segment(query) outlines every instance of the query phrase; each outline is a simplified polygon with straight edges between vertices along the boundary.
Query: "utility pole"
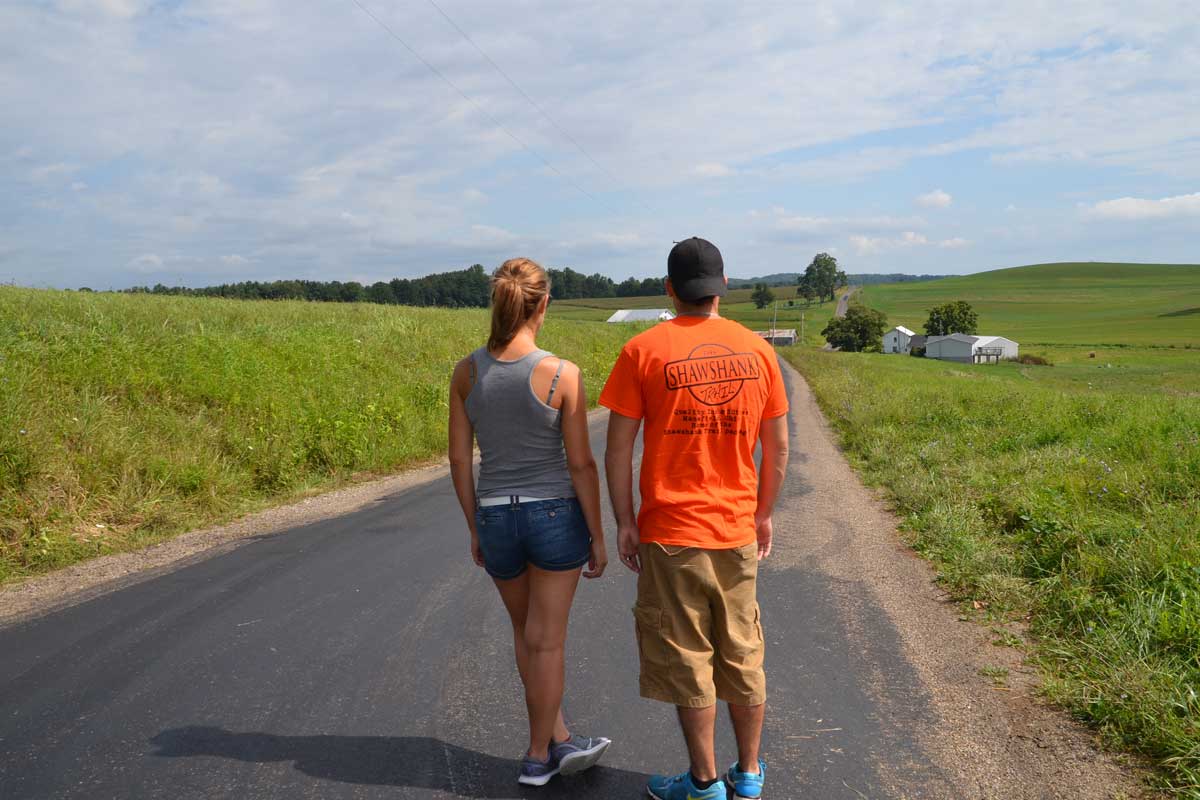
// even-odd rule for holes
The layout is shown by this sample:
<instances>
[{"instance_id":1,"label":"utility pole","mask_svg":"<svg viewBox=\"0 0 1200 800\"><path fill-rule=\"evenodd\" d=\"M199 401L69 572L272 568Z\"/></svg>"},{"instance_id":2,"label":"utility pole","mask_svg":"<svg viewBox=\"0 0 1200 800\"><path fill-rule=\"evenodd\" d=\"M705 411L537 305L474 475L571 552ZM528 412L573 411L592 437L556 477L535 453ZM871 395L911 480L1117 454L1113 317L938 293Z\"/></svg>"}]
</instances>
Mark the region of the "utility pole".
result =
<instances>
[{"instance_id":1,"label":"utility pole","mask_svg":"<svg viewBox=\"0 0 1200 800\"><path fill-rule=\"evenodd\" d=\"M776 300L774 304L772 324L771 325L771 336L774 337L777 326L778 300Z\"/></svg>"}]
</instances>

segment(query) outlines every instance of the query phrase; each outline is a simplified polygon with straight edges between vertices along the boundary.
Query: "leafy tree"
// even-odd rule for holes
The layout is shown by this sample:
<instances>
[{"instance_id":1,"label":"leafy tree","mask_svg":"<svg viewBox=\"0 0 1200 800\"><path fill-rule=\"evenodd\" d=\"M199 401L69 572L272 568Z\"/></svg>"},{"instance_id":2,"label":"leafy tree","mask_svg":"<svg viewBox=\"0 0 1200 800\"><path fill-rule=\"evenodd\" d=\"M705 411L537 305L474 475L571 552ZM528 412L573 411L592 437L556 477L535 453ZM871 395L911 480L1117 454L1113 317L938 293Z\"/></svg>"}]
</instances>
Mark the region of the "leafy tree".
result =
<instances>
[{"instance_id":1,"label":"leafy tree","mask_svg":"<svg viewBox=\"0 0 1200 800\"><path fill-rule=\"evenodd\" d=\"M844 318L832 318L821 333L830 345L843 351L858 352L879 352L882 348L882 338L886 325L886 314L857 302L850 305Z\"/></svg>"},{"instance_id":2,"label":"leafy tree","mask_svg":"<svg viewBox=\"0 0 1200 800\"><path fill-rule=\"evenodd\" d=\"M953 333L976 334L978 325L978 317L968 302L962 301L955 301L935 307L929 310L929 317L924 326L925 333L930 336L947 335Z\"/></svg>"},{"instance_id":3,"label":"leafy tree","mask_svg":"<svg viewBox=\"0 0 1200 800\"><path fill-rule=\"evenodd\" d=\"M757 283L751 296L756 308L763 309L772 303L775 299L775 295L765 283Z\"/></svg>"},{"instance_id":4,"label":"leafy tree","mask_svg":"<svg viewBox=\"0 0 1200 800\"><path fill-rule=\"evenodd\" d=\"M798 279L799 293L806 297L826 298L832 301L835 297L836 289L848 281L845 272L839 269L836 258L826 253L818 253Z\"/></svg>"}]
</instances>

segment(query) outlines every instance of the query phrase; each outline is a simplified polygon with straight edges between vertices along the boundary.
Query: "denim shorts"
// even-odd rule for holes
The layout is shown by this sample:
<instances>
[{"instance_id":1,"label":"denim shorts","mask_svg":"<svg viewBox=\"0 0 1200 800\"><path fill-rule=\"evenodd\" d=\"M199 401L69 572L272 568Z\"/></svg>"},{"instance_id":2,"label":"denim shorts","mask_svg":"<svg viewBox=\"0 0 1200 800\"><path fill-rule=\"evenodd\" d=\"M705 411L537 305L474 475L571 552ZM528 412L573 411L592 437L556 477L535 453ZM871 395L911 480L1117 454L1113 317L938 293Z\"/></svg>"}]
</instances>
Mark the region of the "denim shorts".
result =
<instances>
[{"instance_id":1,"label":"denim shorts","mask_svg":"<svg viewBox=\"0 0 1200 800\"><path fill-rule=\"evenodd\" d=\"M520 576L530 564L548 571L563 571L577 568L587 563L590 557L591 536L579 502L575 497L524 503L477 507L476 524L486 571L495 579L506 580Z\"/></svg>"}]
</instances>

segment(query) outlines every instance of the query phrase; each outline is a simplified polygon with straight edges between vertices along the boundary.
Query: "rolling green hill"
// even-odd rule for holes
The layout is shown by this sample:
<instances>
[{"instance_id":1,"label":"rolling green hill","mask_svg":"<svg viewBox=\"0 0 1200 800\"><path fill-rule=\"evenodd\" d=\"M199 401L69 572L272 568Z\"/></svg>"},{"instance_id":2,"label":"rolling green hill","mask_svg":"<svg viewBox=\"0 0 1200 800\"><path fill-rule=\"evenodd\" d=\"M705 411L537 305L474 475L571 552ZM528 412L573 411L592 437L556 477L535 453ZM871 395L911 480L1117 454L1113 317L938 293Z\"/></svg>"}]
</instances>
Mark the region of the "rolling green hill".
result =
<instances>
[{"instance_id":1,"label":"rolling green hill","mask_svg":"<svg viewBox=\"0 0 1200 800\"><path fill-rule=\"evenodd\" d=\"M902 324L920 333L930 307L954 300L966 300L979 312L981 333L1006 336L1024 345L1159 346L1200 346L1200 265L1174 265L1085 262L1031 265L930 281L869 285L862 287L860 297L869 305L885 311L890 325ZM653 297L585 299L556 301L553 312L561 318L600 321L619 308L671 307L669 297ZM779 300L778 327L799 327L800 314L804 312L809 343L824 343L818 334L832 313L833 303L805 306L790 286L772 289ZM731 289L722 304L722 313L755 329L768 327L773 310L757 310L750 301L751 289Z\"/></svg>"},{"instance_id":2,"label":"rolling green hill","mask_svg":"<svg viewBox=\"0 0 1200 800\"><path fill-rule=\"evenodd\" d=\"M1004 269L924 283L888 284L864 287L862 296L865 303L887 313L889 325L902 324L920 333L930 307L951 300L966 300L979 312L981 333L1006 336L1023 344L1148 345L1200 345L1200 265L1172 265L1086 262L1043 264Z\"/></svg>"}]
</instances>

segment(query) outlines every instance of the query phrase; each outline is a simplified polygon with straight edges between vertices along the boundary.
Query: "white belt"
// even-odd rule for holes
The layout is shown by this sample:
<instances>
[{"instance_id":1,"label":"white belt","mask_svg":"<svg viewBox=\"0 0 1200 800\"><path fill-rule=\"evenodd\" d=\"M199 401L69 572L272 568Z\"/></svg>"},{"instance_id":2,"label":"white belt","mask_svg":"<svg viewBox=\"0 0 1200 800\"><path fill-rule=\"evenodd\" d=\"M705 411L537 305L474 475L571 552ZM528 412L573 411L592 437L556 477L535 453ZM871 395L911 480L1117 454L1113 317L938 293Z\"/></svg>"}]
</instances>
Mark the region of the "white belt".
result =
<instances>
[{"instance_id":1,"label":"white belt","mask_svg":"<svg viewBox=\"0 0 1200 800\"><path fill-rule=\"evenodd\" d=\"M478 506L485 507L540 502L557 498L545 498L516 495L511 496L499 496L483 498L478 498Z\"/></svg>"}]
</instances>

